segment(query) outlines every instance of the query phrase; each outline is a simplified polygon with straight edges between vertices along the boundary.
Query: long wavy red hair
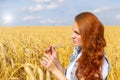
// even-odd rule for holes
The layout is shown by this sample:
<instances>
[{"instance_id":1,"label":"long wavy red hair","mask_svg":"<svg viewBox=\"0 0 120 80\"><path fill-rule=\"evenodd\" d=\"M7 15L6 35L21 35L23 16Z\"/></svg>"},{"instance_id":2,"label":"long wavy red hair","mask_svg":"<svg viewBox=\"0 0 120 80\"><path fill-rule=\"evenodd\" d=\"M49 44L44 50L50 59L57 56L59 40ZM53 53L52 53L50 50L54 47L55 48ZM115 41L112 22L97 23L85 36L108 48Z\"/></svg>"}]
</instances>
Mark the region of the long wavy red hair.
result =
<instances>
[{"instance_id":1,"label":"long wavy red hair","mask_svg":"<svg viewBox=\"0 0 120 80\"><path fill-rule=\"evenodd\" d=\"M106 45L106 43L104 37L104 28L102 24L97 17L93 14L89 12L85 12L78 14L75 18L75 22L77 22L82 39L82 54L80 58L78 60L78 66L76 71L76 75L78 79L79 80L81 80L81 78L84 78L84 80L102 80L101 68L103 63L104 57L104 48Z\"/></svg>"}]
</instances>

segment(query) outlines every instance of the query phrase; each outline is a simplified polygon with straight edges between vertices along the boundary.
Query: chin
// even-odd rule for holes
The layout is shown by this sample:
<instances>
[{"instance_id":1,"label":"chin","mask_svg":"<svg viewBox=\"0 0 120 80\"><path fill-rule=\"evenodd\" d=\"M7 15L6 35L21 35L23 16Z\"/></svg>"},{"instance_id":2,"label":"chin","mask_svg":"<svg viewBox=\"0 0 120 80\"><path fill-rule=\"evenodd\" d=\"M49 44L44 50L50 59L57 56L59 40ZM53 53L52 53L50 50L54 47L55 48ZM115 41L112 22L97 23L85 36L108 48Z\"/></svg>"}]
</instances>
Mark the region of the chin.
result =
<instances>
[{"instance_id":1,"label":"chin","mask_svg":"<svg viewBox=\"0 0 120 80\"><path fill-rule=\"evenodd\" d=\"M80 46L82 45L76 44L72 44L75 46Z\"/></svg>"},{"instance_id":2,"label":"chin","mask_svg":"<svg viewBox=\"0 0 120 80\"><path fill-rule=\"evenodd\" d=\"M72 44L75 46L80 46L77 44Z\"/></svg>"}]
</instances>

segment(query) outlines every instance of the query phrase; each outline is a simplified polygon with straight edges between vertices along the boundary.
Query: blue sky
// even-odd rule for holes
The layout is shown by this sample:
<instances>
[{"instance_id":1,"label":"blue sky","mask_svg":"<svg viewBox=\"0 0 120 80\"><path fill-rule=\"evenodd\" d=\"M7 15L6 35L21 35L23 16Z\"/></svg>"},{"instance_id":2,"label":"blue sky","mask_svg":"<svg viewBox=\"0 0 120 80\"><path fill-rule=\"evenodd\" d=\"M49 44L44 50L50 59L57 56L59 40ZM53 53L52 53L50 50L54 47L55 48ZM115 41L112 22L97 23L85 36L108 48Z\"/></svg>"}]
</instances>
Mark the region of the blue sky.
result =
<instances>
[{"instance_id":1,"label":"blue sky","mask_svg":"<svg viewBox=\"0 0 120 80\"><path fill-rule=\"evenodd\" d=\"M100 20L104 25L111 25L111 26L115 25L120 26L120 0L0 0L0 26L6 25L7 26L70 26L72 25L74 21L74 17L78 14L82 12L89 11L94 13Z\"/></svg>"}]
</instances>

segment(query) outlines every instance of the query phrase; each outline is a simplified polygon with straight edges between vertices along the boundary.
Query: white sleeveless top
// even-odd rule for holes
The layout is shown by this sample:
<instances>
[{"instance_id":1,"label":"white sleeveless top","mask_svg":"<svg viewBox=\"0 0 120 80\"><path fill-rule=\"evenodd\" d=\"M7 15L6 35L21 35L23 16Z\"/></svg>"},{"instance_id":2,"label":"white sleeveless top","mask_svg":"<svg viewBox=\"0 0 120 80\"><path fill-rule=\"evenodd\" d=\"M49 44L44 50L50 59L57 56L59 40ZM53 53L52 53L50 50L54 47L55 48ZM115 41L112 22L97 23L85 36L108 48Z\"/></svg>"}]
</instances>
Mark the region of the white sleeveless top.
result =
<instances>
[{"instance_id":1,"label":"white sleeveless top","mask_svg":"<svg viewBox=\"0 0 120 80\"><path fill-rule=\"evenodd\" d=\"M67 68L65 74L66 78L69 80L77 80L77 78L75 74L75 73L77 66L76 64L78 59L82 54L81 50L77 57L74 58L72 62L71 60L70 63ZM110 69L110 66L107 58L105 54L103 55L105 55L105 59L102 66L102 74L103 80L106 80ZM74 50L73 54L77 55L76 54L76 50Z\"/></svg>"},{"instance_id":2,"label":"white sleeveless top","mask_svg":"<svg viewBox=\"0 0 120 80\"><path fill-rule=\"evenodd\" d=\"M66 76L68 79L69 80L71 80L71 76L72 68L73 68L75 63L81 55L83 53L80 53L77 57L71 64L67 69Z\"/></svg>"}]
</instances>

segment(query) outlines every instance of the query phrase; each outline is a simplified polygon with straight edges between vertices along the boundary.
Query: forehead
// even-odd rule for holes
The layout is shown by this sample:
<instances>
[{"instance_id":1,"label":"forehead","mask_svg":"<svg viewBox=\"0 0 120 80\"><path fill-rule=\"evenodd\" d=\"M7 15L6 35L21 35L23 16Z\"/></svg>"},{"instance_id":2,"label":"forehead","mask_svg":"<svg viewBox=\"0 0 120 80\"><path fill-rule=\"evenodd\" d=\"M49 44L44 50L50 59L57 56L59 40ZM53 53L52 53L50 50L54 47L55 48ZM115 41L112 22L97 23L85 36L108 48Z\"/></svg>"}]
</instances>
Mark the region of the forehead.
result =
<instances>
[{"instance_id":1,"label":"forehead","mask_svg":"<svg viewBox=\"0 0 120 80\"><path fill-rule=\"evenodd\" d=\"M75 21L72 27L72 30L75 31L79 32L79 30L78 26L76 22Z\"/></svg>"}]
</instances>

